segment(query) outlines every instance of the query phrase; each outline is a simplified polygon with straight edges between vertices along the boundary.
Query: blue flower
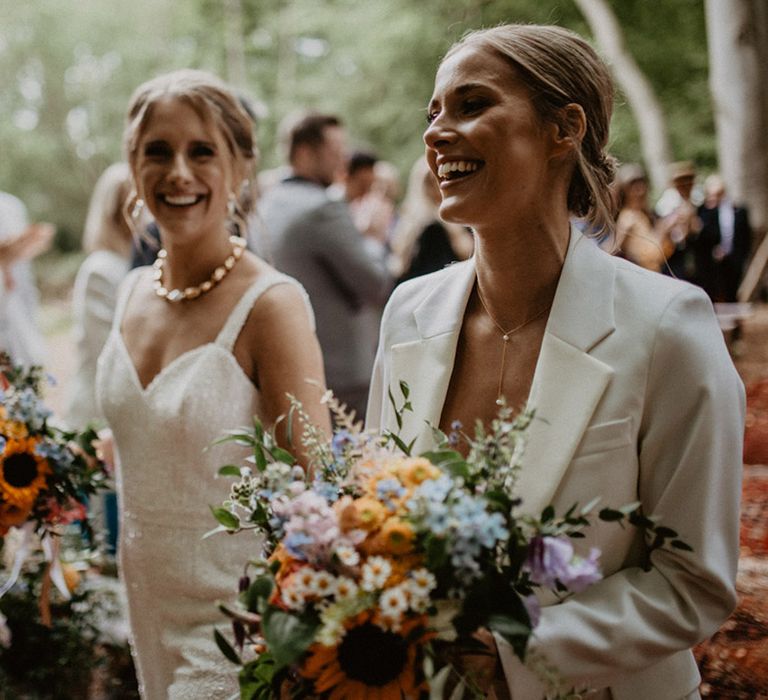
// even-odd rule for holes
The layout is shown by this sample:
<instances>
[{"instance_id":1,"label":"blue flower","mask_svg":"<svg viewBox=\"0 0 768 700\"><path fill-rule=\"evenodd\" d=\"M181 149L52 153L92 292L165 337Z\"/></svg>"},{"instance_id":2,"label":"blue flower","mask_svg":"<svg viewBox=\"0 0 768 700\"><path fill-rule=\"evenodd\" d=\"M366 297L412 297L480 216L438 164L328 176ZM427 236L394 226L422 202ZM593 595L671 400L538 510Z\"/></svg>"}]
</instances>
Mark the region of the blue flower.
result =
<instances>
[{"instance_id":1,"label":"blue flower","mask_svg":"<svg viewBox=\"0 0 768 700\"><path fill-rule=\"evenodd\" d=\"M297 559L306 560L307 558L302 548L307 545L313 544L313 539L304 532L292 532L286 536L283 542L284 545L289 554Z\"/></svg>"}]
</instances>

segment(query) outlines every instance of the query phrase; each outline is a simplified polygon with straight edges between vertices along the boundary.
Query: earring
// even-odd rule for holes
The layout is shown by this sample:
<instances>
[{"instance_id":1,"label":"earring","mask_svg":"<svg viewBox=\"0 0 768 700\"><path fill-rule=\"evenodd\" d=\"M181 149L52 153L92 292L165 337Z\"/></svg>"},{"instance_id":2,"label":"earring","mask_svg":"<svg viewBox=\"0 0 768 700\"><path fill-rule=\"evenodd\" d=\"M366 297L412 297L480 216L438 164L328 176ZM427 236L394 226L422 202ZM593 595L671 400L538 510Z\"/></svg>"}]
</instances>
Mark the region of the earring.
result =
<instances>
[{"instance_id":1,"label":"earring","mask_svg":"<svg viewBox=\"0 0 768 700\"><path fill-rule=\"evenodd\" d=\"M145 205L144 201L140 198L137 198L133 207L131 211L131 219L138 220L142 212Z\"/></svg>"},{"instance_id":2,"label":"earring","mask_svg":"<svg viewBox=\"0 0 768 700\"><path fill-rule=\"evenodd\" d=\"M237 199L234 193L230 191L228 198L227 209L229 218L234 219L237 214Z\"/></svg>"}]
</instances>

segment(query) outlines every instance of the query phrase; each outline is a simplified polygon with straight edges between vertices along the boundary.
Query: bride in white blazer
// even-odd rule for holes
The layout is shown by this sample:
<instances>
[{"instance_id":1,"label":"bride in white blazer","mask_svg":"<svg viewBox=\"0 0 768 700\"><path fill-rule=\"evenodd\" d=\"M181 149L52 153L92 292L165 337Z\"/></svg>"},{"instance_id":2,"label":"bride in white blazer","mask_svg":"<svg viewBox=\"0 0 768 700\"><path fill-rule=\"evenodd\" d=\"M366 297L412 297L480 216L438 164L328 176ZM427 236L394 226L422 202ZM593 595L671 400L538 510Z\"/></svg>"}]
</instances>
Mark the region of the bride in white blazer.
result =
<instances>
[{"instance_id":1,"label":"bride in white blazer","mask_svg":"<svg viewBox=\"0 0 768 700\"><path fill-rule=\"evenodd\" d=\"M448 431L454 419L468 426L495 416L501 395L512 406L530 405L535 411L519 486L524 508L535 514L552 502L559 512L600 495L604 504L617 506L637 500L693 547L693 552L657 551L650 572L642 569L646 548L641 533L603 522L589 529L583 547L600 546L605 579L562 603L547 598L528 655L556 668L569 687L594 689L589 698L659 700L698 697L699 674L690 648L716 631L735 606L744 392L724 344L710 302L701 290L608 255L568 224L571 216L585 217L596 229L608 223L614 161L606 152L613 89L606 67L583 39L561 28L511 24L470 34L448 52L438 70L425 135L427 159L442 189L441 218L473 227L477 244L473 259L398 286L385 310L368 411L369 426L396 427L387 392L404 379L411 386L413 413L407 413L401 434L408 439L417 434L416 452L430 447L430 423ZM498 637L497 648L509 693L514 700L543 698L546 689Z\"/></svg>"}]
</instances>

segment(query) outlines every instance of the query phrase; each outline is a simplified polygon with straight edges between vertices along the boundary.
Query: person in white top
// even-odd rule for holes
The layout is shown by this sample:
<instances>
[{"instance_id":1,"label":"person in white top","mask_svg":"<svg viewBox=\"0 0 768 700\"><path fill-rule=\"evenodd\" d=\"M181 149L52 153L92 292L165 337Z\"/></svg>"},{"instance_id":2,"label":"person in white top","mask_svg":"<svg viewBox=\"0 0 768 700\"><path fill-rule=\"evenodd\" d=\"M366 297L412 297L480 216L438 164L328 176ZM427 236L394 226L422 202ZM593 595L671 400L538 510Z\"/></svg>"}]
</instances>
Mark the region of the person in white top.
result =
<instances>
[{"instance_id":1,"label":"person in white top","mask_svg":"<svg viewBox=\"0 0 768 700\"><path fill-rule=\"evenodd\" d=\"M418 452L432 447L432 425L448 434L455 419L466 427L496 418L499 400L514 408L527 405L534 411L516 487L522 502L517 512L537 516L550 504L559 513L597 497L614 506L640 501L645 513L677 531L694 551L649 551L643 531L598 523L575 545L584 556L592 545L600 549L604 579L564 600L545 594L526 660L553 669L563 693L590 687L589 698L620 700L675 700L698 697L699 673L690 648L716 631L735 607L744 393L708 299L700 289L606 254L569 225L570 217L584 217L599 230L611 217L609 188L615 164L606 151L614 90L608 69L585 40L560 26L508 25L471 33L451 48L438 67L424 138L428 164L441 185L440 217L473 228L476 244L474 258L398 285L385 309L368 410L369 427L400 428L387 394L402 380L409 384L412 410L403 416L400 434ZM542 700L548 689L530 667L521 663L501 637L486 636L497 668L486 669L491 692L518 700Z\"/></svg>"},{"instance_id":2,"label":"person in white top","mask_svg":"<svg viewBox=\"0 0 768 700\"><path fill-rule=\"evenodd\" d=\"M244 239L231 235L232 224L244 222L239 197L245 180L253 175L254 149L250 119L229 88L216 77L200 71L182 70L158 77L140 86L130 100L125 145L135 190L128 208L133 214L148 206L160 232L162 248L154 267L140 267L130 272L121 288L112 330L99 360L96 389L103 413L114 435L118 463L117 488L121 509L119 563L127 588L130 625L142 696L148 700L195 698L225 699L237 692L237 675L213 642L213 626L221 620L214 602L233 596L243 564L243 544L226 537L201 539L214 523L207 515L209 505L221 499L215 473L220 464L237 463L248 453L242 446L228 445L207 449L225 430L251 424L255 413L269 429L288 413L290 393L299 399L318 428L330 431L328 411L319 401L325 390L322 360L307 299L300 285L246 250ZM278 441L287 443L286 419L276 429ZM257 541L246 554L258 555Z\"/></svg>"},{"instance_id":3,"label":"person in white top","mask_svg":"<svg viewBox=\"0 0 768 700\"><path fill-rule=\"evenodd\" d=\"M55 231L53 225L46 223L29 224L25 206L17 197L0 191L0 350L6 351L14 362L27 365L42 364L45 354L45 343L37 323L38 293L29 261L49 248Z\"/></svg>"},{"instance_id":4,"label":"person in white top","mask_svg":"<svg viewBox=\"0 0 768 700\"><path fill-rule=\"evenodd\" d=\"M67 420L73 427L82 428L88 423L102 420L95 398L95 385L97 361L111 329L117 298L118 287L129 270L132 236L123 211L131 189L130 169L126 163L115 163L107 168L99 178L92 193L83 234L82 247L89 254L80 266L75 280L72 299L73 327L77 351L77 365L70 387Z\"/></svg>"}]
</instances>

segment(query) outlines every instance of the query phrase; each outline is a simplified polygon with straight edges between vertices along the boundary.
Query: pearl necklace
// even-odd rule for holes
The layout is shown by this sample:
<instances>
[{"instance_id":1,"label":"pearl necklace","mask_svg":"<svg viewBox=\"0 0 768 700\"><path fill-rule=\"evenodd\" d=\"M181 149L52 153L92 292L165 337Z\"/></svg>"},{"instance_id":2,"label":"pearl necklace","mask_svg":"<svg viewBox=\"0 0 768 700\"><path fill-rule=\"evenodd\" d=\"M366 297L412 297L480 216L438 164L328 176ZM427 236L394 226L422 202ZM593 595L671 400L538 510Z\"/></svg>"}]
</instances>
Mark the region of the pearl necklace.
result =
<instances>
[{"instance_id":1,"label":"pearl necklace","mask_svg":"<svg viewBox=\"0 0 768 700\"><path fill-rule=\"evenodd\" d=\"M238 236L233 235L228 238L233 247L232 252L224 261L222 265L215 268L210 278L199 285L187 287L183 290L177 288L169 290L162 284L163 272L167 257L166 249L160 249L153 265L153 287L156 295L172 303L195 299L208 292L225 278L242 256L246 246L246 240Z\"/></svg>"},{"instance_id":2,"label":"pearl necklace","mask_svg":"<svg viewBox=\"0 0 768 700\"><path fill-rule=\"evenodd\" d=\"M477 286L478 297L482 307L489 318L502 334L502 356L499 374L496 404L503 405L505 401L503 395L503 384L508 342L513 334L542 316L550 308L549 304L538 311L533 315L512 328L505 331L490 312L484 300L479 284Z\"/></svg>"}]
</instances>

